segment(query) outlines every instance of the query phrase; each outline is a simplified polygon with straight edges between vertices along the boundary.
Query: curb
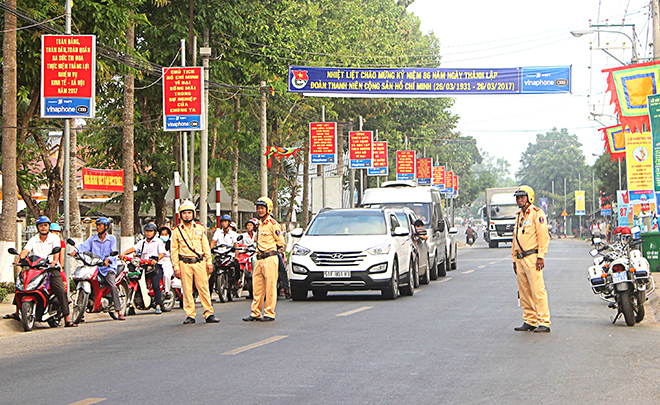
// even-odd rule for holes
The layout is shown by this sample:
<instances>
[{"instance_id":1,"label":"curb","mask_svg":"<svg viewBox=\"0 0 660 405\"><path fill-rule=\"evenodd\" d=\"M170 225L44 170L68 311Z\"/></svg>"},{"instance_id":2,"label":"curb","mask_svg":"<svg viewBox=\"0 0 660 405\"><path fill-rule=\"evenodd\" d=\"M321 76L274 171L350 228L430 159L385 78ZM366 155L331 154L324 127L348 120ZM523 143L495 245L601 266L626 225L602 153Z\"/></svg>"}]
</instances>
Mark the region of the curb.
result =
<instances>
[{"instance_id":1,"label":"curb","mask_svg":"<svg viewBox=\"0 0 660 405\"><path fill-rule=\"evenodd\" d=\"M649 296L647 306L648 304L648 310L652 316L655 323L660 323L660 295L658 292L657 288L659 288L658 282L660 282L660 273L651 274L656 284L656 290Z\"/></svg>"}]
</instances>

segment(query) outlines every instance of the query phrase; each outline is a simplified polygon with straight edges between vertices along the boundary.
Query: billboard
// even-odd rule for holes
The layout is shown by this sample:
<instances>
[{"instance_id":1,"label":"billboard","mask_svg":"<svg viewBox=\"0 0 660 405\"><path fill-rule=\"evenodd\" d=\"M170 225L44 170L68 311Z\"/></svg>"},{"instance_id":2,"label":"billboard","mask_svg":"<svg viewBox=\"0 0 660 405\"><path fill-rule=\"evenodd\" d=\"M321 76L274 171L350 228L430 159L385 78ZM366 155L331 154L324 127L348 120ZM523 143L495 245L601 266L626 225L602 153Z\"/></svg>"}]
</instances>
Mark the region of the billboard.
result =
<instances>
[{"instance_id":1,"label":"billboard","mask_svg":"<svg viewBox=\"0 0 660 405\"><path fill-rule=\"evenodd\" d=\"M367 168L372 167L372 157L373 135L373 131L351 131L349 134L349 167L354 169Z\"/></svg>"},{"instance_id":2,"label":"billboard","mask_svg":"<svg viewBox=\"0 0 660 405\"><path fill-rule=\"evenodd\" d=\"M584 216L585 214L585 191L575 191L575 211L576 215L580 216Z\"/></svg>"},{"instance_id":3,"label":"billboard","mask_svg":"<svg viewBox=\"0 0 660 405\"><path fill-rule=\"evenodd\" d=\"M414 181L415 179L416 162L415 159L415 151L397 151L396 158L396 180L405 180Z\"/></svg>"},{"instance_id":4,"label":"billboard","mask_svg":"<svg viewBox=\"0 0 660 405\"><path fill-rule=\"evenodd\" d=\"M41 35L41 118L93 118L95 114L95 94L96 40L95 35Z\"/></svg>"},{"instance_id":5,"label":"billboard","mask_svg":"<svg viewBox=\"0 0 660 405\"><path fill-rule=\"evenodd\" d=\"M311 161L312 164L325 164L336 163L337 156L336 149L336 142L337 122L317 122L309 124L310 151Z\"/></svg>"},{"instance_id":6,"label":"billboard","mask_svg":"<svg viewBox=\"0 0 660 405\"><path fill-rule=\"evenodd\" d=\"M432 158L421 158L416 160L417 182L419 186L426 185L431 185L432 175L433 162Z\"/></svg>"},{"instance_id":7,"label":"billboard","mask_svg":"<svg viewBox=\"0 0 660 405\"><path fill-rule=\"evenodd\" d=\"M389 174L388 169L388 149L386 141L374 141L373 144L373 167L367 170L369 176L386 176Z\"/></svg>"},{"instance_id":8,"label":"billboard","mask_svg":"<svg viewBox=\"0 0 660 405\"><path fill-rule=\"evenodd\" d=\"M120 169L116 170L90 169L82 167L83 190L101 191L120 192L124 192L124 170Z\"/></svg>"},{"instance_id":9,"label":"billboard","mask_svg":"<svg viewBox=\"0 0 660 405\"><path fill-rule=\"evenodd\" d=\"M441 190L444 189L444 175L445 177L444 170L445 170L444 166L434 166L433 168L433 172L432 185L437 188Z\"/></svg>"},{"instance_id":10,"label":"billboard","mask_svg":"<svg viewBox=\"0 0 660 405\"><path fill-rule=\"evenodd\" d=\"M164 109L163 118L163 131L200 131L204 129L206 124L203 113L204 109L204 102L203 91L204 89L203 68L199 67L172 67L163 69L163 105Z\"/></svg>"},{"instance_id":11,"label":"billboard","mask_svg":"<svg viewBox=\"0 0 660 405\"><path fill-rule=\"evenodd\" d=\"M652 194L654 189L653 180L652 140L651 132L634 132L625 134L626 144L626 156L628 188L629 189L631 204L634 199L633 192L639 195L643 194L647 195Z\"/></svg>"}]
</instances>

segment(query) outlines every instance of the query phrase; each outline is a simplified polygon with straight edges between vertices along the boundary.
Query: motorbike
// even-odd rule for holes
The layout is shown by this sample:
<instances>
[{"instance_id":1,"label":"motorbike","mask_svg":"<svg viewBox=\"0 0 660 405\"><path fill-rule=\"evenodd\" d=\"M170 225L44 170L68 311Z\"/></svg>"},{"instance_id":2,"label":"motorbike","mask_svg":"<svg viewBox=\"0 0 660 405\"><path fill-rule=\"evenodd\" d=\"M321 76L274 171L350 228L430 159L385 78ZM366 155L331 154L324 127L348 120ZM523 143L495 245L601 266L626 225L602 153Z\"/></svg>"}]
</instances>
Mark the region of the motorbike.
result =
<instances>
[{"instance_id":1,"label":"motorbike","mask_svg":"<svg viewBox=\"0 0 660 405\"><path fill-rule=\"evenodd\" d=\"M63 317L60 303L55 295L51 293L50 284L50 275L49 271L51 267L47 259L35 255L31 255L21 260L14 266L20 266L22 269L16 278L15 288L16 288L15 296L16 304L19 309L19 317L24 331L28 332L32 330L35 322L47 322L50 327L58 327L60 322ZM57 247L52 250L51 255L57 254L61 251L61 247ZM15 248L9 248L8 252L13 255L19 255Z\"/></svg>"},{"instance_id":2,"label":"motorbike","mask_svg":"<svg viewBox=\"0 0 660 405\"><path fill-rule=\"evenodd\" d=\"M471 246L474 244L475 240L475 235L467 235L466 239L466 243Z\"/></svg>"},{"instance_id":3,"label":"motorbike","mask_svg":"<svg viewBox=\"0 0 660 405\"><path fill-rule=\"evenodd\" d=\"M648 262L636 247L642 244L642 240L631 235L622 235L612 245L605 245L600 238L594 238L595 249L590 250L590 254L594 259L594 264L588 268L588 275L593 292L608 303L608 307L617 310L617 314L610 319L614 324L622 315L627 326L633 326L644 319L645 313L644 304L655 288L653 279L650 275L650 266Z\"/></svg>"},{"instance_id":4,"label":"motorbike","mask_svg":"<svg viewBox=\"0 0 660 405\"><path fill-rule=\"evenodd\" d=\"M213 263L213 271L210 277L215 279L215 290L219 298L222 303L233 301L234 297L240 297L243 290L243 285L239 276L234 274L235 269L232 265L236 259L235 254L237 248L224 244L219 244L210 251L215 255Z\"/></svg>"},{"instance_id":5,"label":"motorbike","mask_svg":"<svg viewBox=\"0 0 660 405\"><path fill-rule=\"evenodd\" d=\"M117 268L117 272L115 276L115 281L118 292L121 308L114 308L114 302L112 298L110 287L101 276L97 268L104 263L104 259L91 252L82 252L76 251L75 259L80 263L72 274L72 278L75 284L75 291L72 297L73 304L72 321L77 324L81 322L84 316L85 312L93 313L108 312L111 318L117 319L116 313L124 310L129 292L126 277L127 273L124 265L120 263ZM75 248L75 241L68 239L67 243ZM117 256L118 252L111 252L110 256Z\"/></svg>"},{"instance_id":6,"label":"motorbike","mask_svg":"<svg viewBox=\"0 0 660 405\"><path fill-rule=\"evenodd\" d=\"M241 270L241 282L244 290L248 291L248 295L245 299L253 299L252 282L252 272L253 274L252 259L257 250L252 246L239 245L239 249L236 251L237 257Z\"/></svg>"},{"instance_id":7,"label":"motorbike","mask_svg":"<svg viewBox=\"0 0 660 405\"><path fill-rule=\"evenodd\" d=\"M152 257L149 259L143 259L134 255L134 257L125 259L129 270L127 274L129 295L126 307L126 315L134 315L136 309L143 310L147 310L156 307L154 288L156 288L152 285L151 280L146 277L146 274L156 270L155 267L157 263L157 257ZM164 290L164 284L161 278L160 285L156 287L160 288L163 302L161 308L163 312L168 312L172 310L176 300L175 293L166 294Z\"/></svg>"}]
</instances>

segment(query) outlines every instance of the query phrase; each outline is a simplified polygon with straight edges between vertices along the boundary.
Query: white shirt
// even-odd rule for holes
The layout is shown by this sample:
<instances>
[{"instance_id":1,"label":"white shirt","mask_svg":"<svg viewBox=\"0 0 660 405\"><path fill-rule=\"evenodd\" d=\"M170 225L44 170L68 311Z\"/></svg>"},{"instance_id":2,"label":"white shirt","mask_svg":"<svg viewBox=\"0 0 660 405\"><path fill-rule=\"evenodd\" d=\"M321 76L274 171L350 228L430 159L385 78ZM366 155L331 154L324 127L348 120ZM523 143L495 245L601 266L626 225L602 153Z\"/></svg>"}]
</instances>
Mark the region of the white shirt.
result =
<instances>
[{"instance_id":1,"label":"white shirt","mask_svg":"<svg viewBox=\"0 0 660 405\"><path fill-rule=\"evenodd\" d=\"M164 242L160 238L154 237L149 243L146 238L138 242L134 247L138 255L143 259L150 259L152 255L157 257L161 254L165 254L166 252Z\"/></svg>"},{"instance_id":2,"label":"white shirt","mask_svg":"<svg viewBox=\"0 0 660 405\"><path fill-rule=\"evenodd\" d=\"M42 258L47 258L50 262L55 261L54 257L50 254L55 247L61 247L61 242L60 237L52 233L49 233L46 238L45 241L41 241L40 234L38 234L29 239L25 246L24 245L24 250L28 250L31 254L36 255Z\"/></svg>"},{"instance_id":3,"label":"white shirt","mask_svg":"<svg viewBox=\"0 0 660 405\"><path fill-rule=\"evenodd\" d=\"M240 234L243 236L243 240L239 243L246 245L246 246L250 246L254 244L255 242L256 234L258 233L254 232L253 233L253 237L250 237L248 232L244 232L246 233Z\"/></svg>"},{"instance_id":4,"label":"white shirt","mask_svg":"<svg viewBox=\"0 0 660 405\"><path fill-rule=\"evenodd\" d=\"M214 234L212 240L216 242L216 246L223 244L227 245L232 246L237 243L238 233L231 229L225 234L222 229L217 229Z\"/></svg>"}]
</instances>

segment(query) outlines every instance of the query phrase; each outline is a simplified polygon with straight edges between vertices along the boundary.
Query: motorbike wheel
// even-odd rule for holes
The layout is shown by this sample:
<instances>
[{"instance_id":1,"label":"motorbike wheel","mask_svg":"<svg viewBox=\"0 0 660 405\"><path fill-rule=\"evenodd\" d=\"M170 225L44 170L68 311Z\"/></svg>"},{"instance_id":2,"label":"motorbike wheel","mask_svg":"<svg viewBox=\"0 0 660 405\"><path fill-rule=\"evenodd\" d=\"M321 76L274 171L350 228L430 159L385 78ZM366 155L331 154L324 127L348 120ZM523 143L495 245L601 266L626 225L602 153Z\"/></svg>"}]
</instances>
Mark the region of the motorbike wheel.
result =
<instances>
[{"instance_id":1,"label":"motorbike wheel","mask_svg":"<svg viewBox=\"0 0 660 405\"><path fill-rule=\"evenodd\" d=\"M228 282L226 273L222 273L217 276L216 283L216 291L218 294L221 303L226 303L229 299Z\"/></svg>"},{"instance_id":2,"label":"motorbike wheel","mask_svg":"<svg viewBox=\"0 0 660 405\"><path fill-rule=\"evenodd\" d=\"M635 326L635 318L631 296L630 291L626 290L619 293L619 302L621 310L624 316L625 321L628 326Z\"/></svg>"},{"instance_id":3,"label":"motorbike wheel","mask_svg":"<svg viewBox=\"0 0 660 405\"><path fill-rule=\"evenodd\" d=\"M110 317L115 320L117 319L117 311L119 311L126 315L125 311L126 311L129 294L129 289L127 284L124 280L118 287L118 292L121 309L111 308L109 312Z\"/></svg>"},{"instance_id":4,"label":"motorbike wheel","mask_svg":"<svg viewBox=\"0 0 660 405\"><path fill-rule=\"evenodd\" d=\"M636 311L635 320L638 324L640 322L644 319L645 315L645 312L644 303L646 299L646 292L644 291L641 291L637 292L637 300Z\"/></svg>"},{"instance_id":5,"label":"motorbike wheel","mask_svg":"<svg viewBox=\"0 0 660 405\"><path fill-rule=\"evenodd\" d=\"M88 294L82 289L77 289L72 298L73 304L73 312L72 310L73 320L72 320L75 324L79 324L83 317L86 310L88 299Z\"/></svg>"},{"instance_id":6,"label":"motorbike wheel","mask_svg":"<svg viewBox=\"0 0 660 405\"><path fill-rule=\"evenodd\" d=\"M31 331L34 325L35 321L36 313L35 315L36 309L36 305L34 301L26 301L22 303L20 315L21 315L21 322L23 327L26 332Z\"/></svg>"},{"instance_id":7,"label":"motorbike wheel","mask_svg":"<svg viewBox=\"0 0 660 405\"><path fill-rule=\"evenodd\" d=\"M167 298L163 298L162 311L165 312L170 312L174 308L176 300L175 295L173 291L170 291L170 296ZM165 297L165 295L163 292L163 297Z\"/></svg>"}]
</instances>

